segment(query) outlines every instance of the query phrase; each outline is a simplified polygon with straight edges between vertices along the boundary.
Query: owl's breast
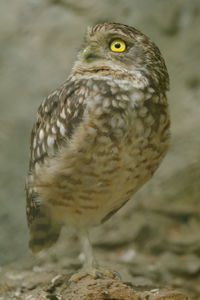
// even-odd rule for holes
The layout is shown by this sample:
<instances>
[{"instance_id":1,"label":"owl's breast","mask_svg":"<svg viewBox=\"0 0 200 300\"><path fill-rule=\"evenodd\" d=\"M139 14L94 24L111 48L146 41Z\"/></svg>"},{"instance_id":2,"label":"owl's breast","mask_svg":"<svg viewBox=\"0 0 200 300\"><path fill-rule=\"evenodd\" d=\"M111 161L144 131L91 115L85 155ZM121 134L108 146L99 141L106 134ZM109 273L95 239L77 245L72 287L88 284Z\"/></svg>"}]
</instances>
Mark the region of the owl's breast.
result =
<instances>
[{"instance_id":1,"label":"owl's breast","mask_svg":"<svg viewBox=\"0 0 200 300\"><path fill-rule=\"evenodd\" d=\"M123 204L127 202L130 198L153 174L158 167L168 148L169 142L169 118L166 103L166 98L163 98L161 104L155 103L153 97L145 99L145 94L139 90L134 90L134 93L117 95L115 99L103 99L103 102L97 105L93 102L88 111L88 115L83 127L83 131L85 134L85 141L92 144L88 153L88 165L84 167L85 174L90 175L85 179L86 185L90 186L91 192L89 196L92 200L92 193L94 194L101 211L96 220L101 221L111 214L119 209ZM86 168L91 175L87 174Z\"/></svg>"},{"instance_id":2,"label":"owl's breast","mask_svg":"<svg viewBox=\"0 0 200 300\"><path fill-rule=\"evenodd\" d=\"M77 129L69 145L63 148L58 159L52 162L52 165L42 175L43 186L40 190L44 200L51 206L54 217L78 227L83 226L88 227L97 225L120 208L152 175L157 168L165 153L168 147L168 136L169 120L166 106L159 107L150 99L145 103L145 94L140 90L133 89L131 92L117 93L114 89L111 96L107 93L94 96L88 98L84 116L84 120Z\"/></svg>"}]
</instances>

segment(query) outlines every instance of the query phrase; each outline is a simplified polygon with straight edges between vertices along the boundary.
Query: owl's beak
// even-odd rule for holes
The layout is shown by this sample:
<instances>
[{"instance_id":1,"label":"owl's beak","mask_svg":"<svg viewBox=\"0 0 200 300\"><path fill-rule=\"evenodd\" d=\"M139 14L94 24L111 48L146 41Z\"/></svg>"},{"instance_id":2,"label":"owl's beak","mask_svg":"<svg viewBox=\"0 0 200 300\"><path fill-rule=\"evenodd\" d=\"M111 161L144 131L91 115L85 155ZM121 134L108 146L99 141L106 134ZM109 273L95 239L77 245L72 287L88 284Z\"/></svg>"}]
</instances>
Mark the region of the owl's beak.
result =
<instances>
[{"instance_id":1,"label":"owl's beak","mask_svg":"<svg viewBox=\"0 0 200 300\"><path fill-rule=\"evenodd\" d=\"M96 60L101 58L102 57L95 53L95 50L90 47L88 47L84 49L81 56L82 56L82 59L87 62L92 62Z\"/></svg>"}]
</instances>

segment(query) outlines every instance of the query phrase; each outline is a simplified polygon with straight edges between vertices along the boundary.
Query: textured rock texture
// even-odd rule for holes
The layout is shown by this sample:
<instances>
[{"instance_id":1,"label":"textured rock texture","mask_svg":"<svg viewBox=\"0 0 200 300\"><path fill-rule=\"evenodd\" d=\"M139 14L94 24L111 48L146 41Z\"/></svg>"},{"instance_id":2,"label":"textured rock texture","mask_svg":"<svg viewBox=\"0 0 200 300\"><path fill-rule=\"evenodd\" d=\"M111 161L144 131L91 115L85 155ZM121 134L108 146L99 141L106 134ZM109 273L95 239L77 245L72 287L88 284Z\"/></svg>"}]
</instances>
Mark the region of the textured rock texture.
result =
<instances>
[{"instance_id":1,"label":"textured rock texture","mask_svg":"<svg viewBox=\"0 0 200 300\"><path fill-rule=\"evenodd\" d=\"M87 0L78 1L68 0L0 0L0 129L0 256L1 274L0 299L31 299L31 290L34 296L40 290L42 300L46 296L45 286L58 274L65 276L79 267L78 262L79 246L73 233L68 229L64 232L60 244L42 256L34 258L30 257L7 267L5 265L27 255L27 231L25 217L24 182L28 158L29 134L35 115L36 110L42 99L66 79L82 40L83 33L88 25L104 21L115 21L132 25L149 35L159 46L166 60L171 80L171 90L169 94L172 123L172 141L170 151L153 179L140 191L135 195L133 200L108 222L93 231L92 237L97 255L105 264L109 264L122 273L122 278L139 287L140 292L162 287L178 289L193 299L200 299L200 191L199 187L200 169L199 163L200 129L199 115L200 83L199 61L200 57L199 29L200 23L200 0L170 0L166 1L156 0L111 0L107 1ZM103 296L99 294L95 299L128 299L126 295L110 294ZM157 297L155 292L149 299L186 299L177 293L172 297L161 294ZM64 298L50 295L48 299L68 299L68 292L73 294L73 287L63 291ZM27 274L34 280L39 279L33 285ZM106 282L90 282L98 286ZM87 279L79 284L88 285ZM125 290L129 293L129 289L125 284ZM133 299L137 299L133 291Z\"/></svg>"}]
</instances>

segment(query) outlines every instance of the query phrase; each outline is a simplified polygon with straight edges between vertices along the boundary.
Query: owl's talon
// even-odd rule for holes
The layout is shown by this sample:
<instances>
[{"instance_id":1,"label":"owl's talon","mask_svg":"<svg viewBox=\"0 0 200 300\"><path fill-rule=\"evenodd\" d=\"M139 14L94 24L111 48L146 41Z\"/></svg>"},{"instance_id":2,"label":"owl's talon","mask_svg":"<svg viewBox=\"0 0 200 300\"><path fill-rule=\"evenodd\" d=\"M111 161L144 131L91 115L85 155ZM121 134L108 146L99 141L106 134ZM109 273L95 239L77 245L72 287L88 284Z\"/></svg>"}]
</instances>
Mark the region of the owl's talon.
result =
<instances>
[{"instance_id":1,"label":"owl's talon","mask_svg":"<svg viewBox=\"0 0 200 300\"><path fill-rule=\"evenodd\" d=\"M115 271L105 270L100 270L92 269L94 270L87 271L83 271L73 274L69 280L67 281L68 285L71 285L72 283L76 283L84 278L88 276L92 277L94 279L109 279L120 280L121 278L121 277L119 273Z\"/></svg>"},{"instance_id":2,"label":"owl's talon","mask_svg":"<svg viewBox=\"0 0 200 300\"><path fill-rule=\"evenodd\" d=\"M111 272L113 273L114 276L115 274L115 279L121 280L122 278L119 272L115 271Z\"/></svg>"},{"instance_id":3,"label":"owl's talon","mask_svg":"<svg viewBox=\"0 0 200 300\"><path fill-rule=\"evenodd\" d=\"M71 285L72 283L76 283L87 276L90 275L89 272L79 272L74 274L73 274L67 282L68 282L68 285Z\"/></svg>"},{"instance_id":4,"label":"owl's talon","mask_svg":"<svg viewBox=\"0 0 200 300\"><path fill-rule=\"evenodd\" d=\"M70 278L70 279L67 280L67 284L69 287L72 283L76 283L75 282L74 280ZM72 274L72 276L73 276L73 275Z\"/></svg>"},{"instance_id":5,"label":"owl's talon","mask_svg":"<svg viewBox=\"0 0 200 300\"><path fill-rule=\"evenodd\" d=\"M95 277L100 279L104 278L104 277L100 271L95 271Z\"/></svg>"},{"instance_id":6,"label":"owl's talon","mask_svg":"<svg viewBox=\"0 0 200 300\"><path fill-rule=\"evenodd\" d=\"M107 278L119 280L121 280L121 278L120 274L116 271L115 271L106 270L102 272L104 276L104 279L106 277Z\"/></svg>"}]
</instances>

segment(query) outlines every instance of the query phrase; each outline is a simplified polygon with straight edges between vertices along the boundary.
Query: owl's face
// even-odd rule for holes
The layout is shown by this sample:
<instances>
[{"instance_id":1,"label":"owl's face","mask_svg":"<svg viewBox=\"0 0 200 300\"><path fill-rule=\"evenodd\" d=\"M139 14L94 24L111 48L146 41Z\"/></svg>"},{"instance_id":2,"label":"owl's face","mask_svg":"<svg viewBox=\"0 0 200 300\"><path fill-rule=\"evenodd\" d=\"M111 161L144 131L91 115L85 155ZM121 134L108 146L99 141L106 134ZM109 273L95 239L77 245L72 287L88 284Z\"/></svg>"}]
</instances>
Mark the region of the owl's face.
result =
<instances>
[{"instance_id":1,"label":"owl's face","mask_svg":"<svg viewBox=\"0 0 200 300\"><path fill-rule=\"evenodd\" d=\"M113 77L116 71L120 72L123 77L128 73L128 76L134 76L135 72L139 72L149 80L155 88L166 90L169 88L169 78L165 63L157 46L144 34L132 27L126 25L115 23L106 23L102 24L99 24L89 29L86 35L85 42L83 49L79 54L78 59L73 68L74 73L86 73L91 76L104 76L106 69Z\"/></svg>"},{"instance_id":2,"label":"owl's face","mask_svg":"<svg viewBox=\"0 0 200 300\"><path fill-rule=\"evenodd\" d=\"M106 67L111 69L131 72L132 71L141 71L145 70L151 72L153 66L165 68L165 66L158 49L155 44L151 42L149 38L134 28L126 25L114 23L106 23L104 24L100 24L88 29L83 49L80 53L74 68L82 71L86 70L97 71L101 68L105 68Z\"/></svg>"},{"instance_id":3,"label":"owl's face","mask_svg":"<svg viewBox=\"0 0 200 300\"><path fill-rule=\"evenodd\" d=\"M144 51L141 42L138 41L139 35L131 36L126 32L114 24L100 24L88 29L83 49L80 53L78 59L78 66L82 69L87 68L85 69L92 68L102 66L116 69L123 68L131 70L140 66L144 63Z\"/></svg>"}]
</instances>

